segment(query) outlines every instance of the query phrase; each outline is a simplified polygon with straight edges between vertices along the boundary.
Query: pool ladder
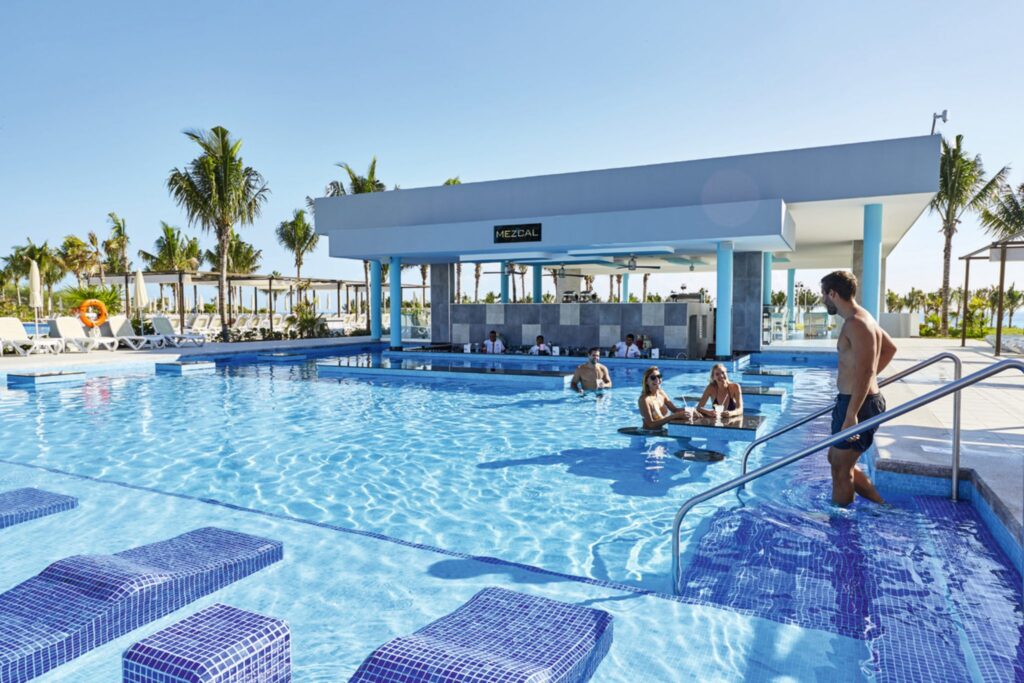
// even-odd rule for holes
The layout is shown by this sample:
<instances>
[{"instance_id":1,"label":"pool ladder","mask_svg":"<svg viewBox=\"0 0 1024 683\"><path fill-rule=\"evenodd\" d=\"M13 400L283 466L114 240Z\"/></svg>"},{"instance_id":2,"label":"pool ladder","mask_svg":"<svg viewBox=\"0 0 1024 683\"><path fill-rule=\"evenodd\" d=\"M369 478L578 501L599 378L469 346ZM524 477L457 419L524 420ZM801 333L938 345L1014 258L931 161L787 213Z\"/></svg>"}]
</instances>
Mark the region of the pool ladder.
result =
<instances>
[{"instance_id":1,"label":"pool ladder","mask_svg":"<svg viewBox=\"0 0 1024 683\"><path fill-rule=\"evenodd\" d=\"M1011 368L1024 372L1024 361L1015 359L1002 360L965 377L961 377L961 360L952 353L946 352L932 357L880 382L879 386L887 385L942 360L953 360L955 368L955 379L941 387L868 419L818 442L750 472L746 471L748 457L755 447L831 411L831 406L792 423L752 443L746 450L743 457L743 475L690 498L680 508L673 523L673 587L677 594L682 592L681 529L684 517L695 506L723 493L740 488L752 481L796 462L808 456L947 396L954 394L954 409L952 459L952 499L956 501L959 475L960 439L960 391L981 381Z\"/></svg>"}]
</instances>

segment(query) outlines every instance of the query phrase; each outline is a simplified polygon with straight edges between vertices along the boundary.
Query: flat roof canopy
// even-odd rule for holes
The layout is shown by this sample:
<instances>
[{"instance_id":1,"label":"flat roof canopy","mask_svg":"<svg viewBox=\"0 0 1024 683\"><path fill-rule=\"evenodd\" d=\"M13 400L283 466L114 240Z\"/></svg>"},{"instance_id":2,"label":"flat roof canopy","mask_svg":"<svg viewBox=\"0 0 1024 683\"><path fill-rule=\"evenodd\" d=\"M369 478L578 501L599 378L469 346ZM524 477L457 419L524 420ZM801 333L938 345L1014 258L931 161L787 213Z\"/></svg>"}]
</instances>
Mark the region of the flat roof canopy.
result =
<instances>
[{"instance_id":1,"label":"flat roof canopy","mask_svg":"<svg viewBox=\"0 0 1024 683\"><path fill-rule=\"evenodd\" d=\"M853 241L863 239L864 205L883 205L883 256L888 255L928 205L937 189L941 136L935 135L739 156L316 199L315 229L329 238L331 257L381 260L395 255L410 263L513 260L518 263L563 264L598 272L617 269L633 255L639 265L659 265L664 271L713 269L717 242L732 241L737 252L773 252L782 268L849 267ZM500 226L540 229L497 234Z\"/></svg>"}]
</instances>

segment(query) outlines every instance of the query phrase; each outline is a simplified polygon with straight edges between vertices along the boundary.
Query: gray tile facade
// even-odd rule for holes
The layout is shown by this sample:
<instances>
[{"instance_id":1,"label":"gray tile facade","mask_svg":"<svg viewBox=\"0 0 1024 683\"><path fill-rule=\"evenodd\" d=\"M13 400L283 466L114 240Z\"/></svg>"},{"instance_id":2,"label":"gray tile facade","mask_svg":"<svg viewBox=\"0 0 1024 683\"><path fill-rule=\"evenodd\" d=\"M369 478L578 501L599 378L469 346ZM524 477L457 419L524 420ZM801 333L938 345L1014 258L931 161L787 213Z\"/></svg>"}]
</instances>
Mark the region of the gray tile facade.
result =
<instances>
[{"instance_id":1,"label":"gray tile facade","mask_svg":"<svg viewBox=\"0 0 1024 683\"><path fill-rule=\"evenodd\" d=\"M536 335L542 334L548 342L567 347L610 346L628 333L647 336L664 355L672 357L685 353L690 357L702 358L709 342L710 327L697 325L699 317L710 315L709 305L689 303L597 304L453 304L451 310L453 343L483 342L490 329L496 329L508 346L533 345ZM697 327L690 332L691 320Z\"/></svg>"},{"instance_id":2,"label":"gray tile facade","mask_svg":"<svg viewBox=\"0 0 1024 683\"><path fill-rule=\"evenodd\" d=\"M732 329L732 351L737 352L755 352L761 350L761 320L763 308L762 287L763 258L761 252L744 252L734 254L733 277Z\"/></svg>"}]
</instances>

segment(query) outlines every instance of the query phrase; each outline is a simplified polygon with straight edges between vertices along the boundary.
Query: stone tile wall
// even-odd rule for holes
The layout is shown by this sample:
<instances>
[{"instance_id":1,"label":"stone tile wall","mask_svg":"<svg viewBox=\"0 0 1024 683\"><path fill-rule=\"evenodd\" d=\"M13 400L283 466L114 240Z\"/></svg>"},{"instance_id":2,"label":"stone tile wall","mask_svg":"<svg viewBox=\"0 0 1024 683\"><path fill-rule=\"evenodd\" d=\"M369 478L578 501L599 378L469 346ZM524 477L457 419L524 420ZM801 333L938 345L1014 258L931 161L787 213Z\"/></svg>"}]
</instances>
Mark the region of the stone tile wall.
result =
<instances>
[{"instance_id":1,"label":"stone tile wall","mask_svg":"<svg viewBox=\"0 0 1024 683\"><path fill-rule=\"evenodd\" d=\"M763 258L761 252L744 252L734 254L733 275L732 337L733 352L756 352L761 350L761 320L763 308L762 287Z\"/></svg>"},{"instance_id":2,"label":"stone tile wall","mask_svg":"<svg viewBox=\"0 0 1024 683\"><path fill-rule=\"evenodd\" d=\"M532 345L537 334L543 334L546 340L557 345L571 347L587 347L595 345L606 349L629 333L650 337L654 346L671 356L686 352L692 357L702 357L710 335L710 308L707 304L679 303L618 304L597 303L589 304L569 303L565 304L456 304L451 306L452 326L451 342L455 344L482 342L491 329L497 330L508 346ZM690 328L691 317L695 322L692 347ZM706 316L704 321L697 320L695 316Z\"/></svg>"}]
</instances>

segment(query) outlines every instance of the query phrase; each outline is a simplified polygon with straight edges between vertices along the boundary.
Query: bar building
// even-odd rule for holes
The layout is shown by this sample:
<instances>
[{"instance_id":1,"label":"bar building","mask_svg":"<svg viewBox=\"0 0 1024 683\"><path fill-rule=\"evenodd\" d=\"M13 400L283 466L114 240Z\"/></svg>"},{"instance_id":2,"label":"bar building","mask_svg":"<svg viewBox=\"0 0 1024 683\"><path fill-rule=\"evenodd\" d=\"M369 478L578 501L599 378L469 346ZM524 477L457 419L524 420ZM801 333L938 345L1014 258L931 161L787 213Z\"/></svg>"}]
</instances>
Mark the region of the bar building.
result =
<instances>
[{"instance_id":1,"label":"bar building","mask_svg":"<svg viewBox=\"0 0 1024 683\"><path fill-rule=\"evenodd\" d=\"M566 346L609 345L627 332L647 335L668 354L729 356L762 349L762 311L770 302L772 270L786 270L789 316L793 317L796 270L851 268L861 283L859 301L877 317L885 299L885 259L928 206L937 189L941 136L933 135L832 146L316 199L316 231L327 236L332 257L370 260L371 337L381 337L381 264L387 262L396 274L403 264L431 264L432 342L460 344L483 339L486 329L498 328L510 344L530 343L537 333ZM552 269L558 274L558 291L578 288L578 276L622 274L622 301L629 301L630 274L715 271L718 293L713 307L698 302L628 303L540 303L541 278ZM501 304L454 303L454 263L482 263L501 273ZM534 293L532 304L509 304L506 263L531 266ZM400 278L391 278L391 320L400 320ZM389 343L401 347L399 325L394 325Z\"/></svg>"}]
</instances>

